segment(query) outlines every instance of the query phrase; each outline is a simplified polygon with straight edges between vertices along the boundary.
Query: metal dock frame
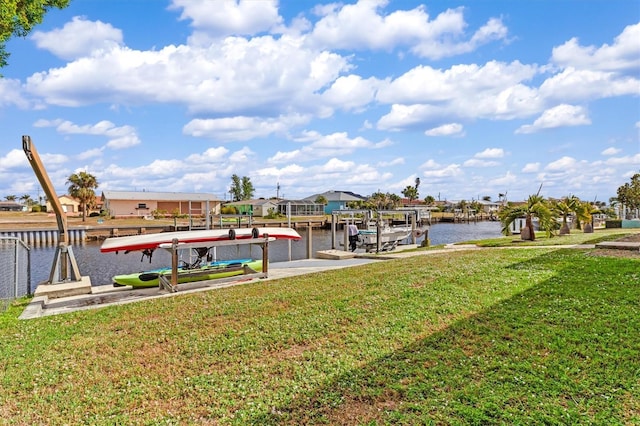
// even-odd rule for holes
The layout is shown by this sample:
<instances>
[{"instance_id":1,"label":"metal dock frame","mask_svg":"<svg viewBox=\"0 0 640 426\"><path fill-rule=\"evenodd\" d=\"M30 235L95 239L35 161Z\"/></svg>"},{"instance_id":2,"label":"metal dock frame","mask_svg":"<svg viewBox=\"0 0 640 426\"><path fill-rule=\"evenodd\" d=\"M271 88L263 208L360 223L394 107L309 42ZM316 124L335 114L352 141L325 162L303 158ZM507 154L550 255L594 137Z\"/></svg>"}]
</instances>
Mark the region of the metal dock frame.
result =
<instances>
[{"instance_id":1,"label":"metal dock frame","mask_svg":"<svg viewBox=\"0 0 640 426\"><path fill-rule=\"evenodd\" d=\"M202 242L196 243L179 243L176 238L170 243L160 245L160 247L171 252L172 260L172 267L171 274L164 275L160 275L159 280L159 291L178 292L178 251L184 249L198 248L203 246L210 247L219 247L233 245L253 244L260 245L263 253L262 266L262 271L256 271L245 265L242 266L243 274L231 277L212 279L180 284L181 288L187 289L195 286L200 287L212 284L224 283L257 278L268 278L268 246L270 241L275 241L276 237L269 237L266 233L263 237L235 239L203 244Z\"/></svg>"}]
</instances>

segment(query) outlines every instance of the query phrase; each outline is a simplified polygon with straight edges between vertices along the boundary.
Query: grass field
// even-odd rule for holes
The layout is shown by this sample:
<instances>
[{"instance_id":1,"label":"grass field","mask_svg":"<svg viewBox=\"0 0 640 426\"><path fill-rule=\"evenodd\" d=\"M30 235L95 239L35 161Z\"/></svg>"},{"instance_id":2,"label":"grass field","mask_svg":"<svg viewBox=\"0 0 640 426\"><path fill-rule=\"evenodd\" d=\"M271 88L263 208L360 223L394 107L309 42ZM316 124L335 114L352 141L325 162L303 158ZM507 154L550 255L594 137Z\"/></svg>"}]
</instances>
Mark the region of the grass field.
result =
<instances>
[{"instance_id":1,"label":"grass field","mask_svg":"<svg viewBox=\"0 0 640 426\"><path fill-rule=\"evenodd\" d=\"M422 256L225 289L24 321L17 319L27 301L21 301L0 316L0 424L341 424L640 424L640 259L598 256L591 250L536 248L521 250L508 248Z\"/></svg>"}]
</instances>

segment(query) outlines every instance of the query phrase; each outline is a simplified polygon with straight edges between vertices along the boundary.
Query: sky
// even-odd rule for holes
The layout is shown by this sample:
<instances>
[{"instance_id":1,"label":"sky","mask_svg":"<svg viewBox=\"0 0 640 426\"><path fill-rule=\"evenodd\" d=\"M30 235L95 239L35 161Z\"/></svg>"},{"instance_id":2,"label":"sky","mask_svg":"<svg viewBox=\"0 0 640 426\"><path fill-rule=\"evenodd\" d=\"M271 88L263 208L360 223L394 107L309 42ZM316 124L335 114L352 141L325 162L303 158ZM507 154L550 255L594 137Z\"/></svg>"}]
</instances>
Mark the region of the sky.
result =
<instances>
[{"instance_id":1,"label":"sky","mask_svg":"<svg viewBox=\"0 0 640 426\"><path fill-rule=\"evenodd\" d=\"M51 10L28 37L11 39L5 47L11 55L0 79L0 197L29 195L35 200L45 195L22 149L22 135L30 135L59 196L67 192L67 177L83 170L98 178L97 191L157 191L209 193L228 200L232 174L249 177L255 189L254 197L300 199L330 190L349 191L365 196L378 192L398 194L419 180L419 199L432 196L437 200L499 200L520 201L539 191L545 197L577 196L582 200L607 202L640 168L640 0L435 1L387 0L330 2L297 0L268 1L180 0L72 0L68 8Z\"/></svg>"}]
</instances>

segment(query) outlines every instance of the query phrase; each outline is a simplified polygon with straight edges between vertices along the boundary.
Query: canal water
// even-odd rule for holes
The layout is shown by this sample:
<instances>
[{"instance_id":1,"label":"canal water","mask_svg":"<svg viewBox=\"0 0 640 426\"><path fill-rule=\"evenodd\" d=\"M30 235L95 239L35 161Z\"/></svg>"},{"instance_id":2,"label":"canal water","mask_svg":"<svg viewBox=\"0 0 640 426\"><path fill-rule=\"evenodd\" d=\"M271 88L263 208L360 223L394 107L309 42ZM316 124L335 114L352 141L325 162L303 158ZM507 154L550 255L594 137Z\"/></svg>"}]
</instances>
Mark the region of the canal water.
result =
<instances>
[{"instance_id":1,"label":"canal water","mask_svg":"<svg viewBox=\"0 0 640 426\"><path fill-rule=\"evenodd\" d=\"M155 251L151 260L142 258L140 252L124 253L100 253L99 249L101 242L87 242L71 246L82 276L90 276L92 285L110 285L112 276L169 266L171 262L170 252L160 249ZM458 224L450 223L439 223L430 227L428 236L432 245L446 244L479 239L501 237L501 222L483 221L484 222ZM269 243L269 261L273 263L307 258L306 230L301 230L302 240L292 242L280 240ZM55 252L55 246L36 246L31 249L31 266L32 288L44 281L48 280ZM216 248L216 258L221 260L239 258L262 258L262 249L258 246L241 245ZM312 246L313 254L317 251L331 249L331 231L314 229L312 233L313 237ZM337 233L338 244L341 244L342 233ZM425 237L421 237L418 241L419 245Z\"/></svg>"}]
</instances>

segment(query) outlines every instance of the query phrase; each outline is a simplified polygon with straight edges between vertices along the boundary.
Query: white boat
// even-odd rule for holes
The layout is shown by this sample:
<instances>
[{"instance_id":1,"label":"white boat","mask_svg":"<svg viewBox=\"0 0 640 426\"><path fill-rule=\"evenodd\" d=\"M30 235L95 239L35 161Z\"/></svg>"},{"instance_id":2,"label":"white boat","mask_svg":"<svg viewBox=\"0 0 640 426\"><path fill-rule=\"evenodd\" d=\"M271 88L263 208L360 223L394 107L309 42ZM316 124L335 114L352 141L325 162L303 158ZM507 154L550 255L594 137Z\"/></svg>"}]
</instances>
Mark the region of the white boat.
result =
<instances>
[{"instance_id":1,"label":"white boat","mask_svg":"<svg viewBox=\"0 0 640 426\"><path fill-rule=\"evenodd\" d=\"M392 227L385 223L380 226L380 251L387 251L394 250L400 242L410 237L412 232L411 228L404 226ZM378 246L378 228L374 221L374 223L368 223L367 229L360 229L358 236L358 247L363 248L368 252L376 251Z\"/></svg>"}]
</instances>

